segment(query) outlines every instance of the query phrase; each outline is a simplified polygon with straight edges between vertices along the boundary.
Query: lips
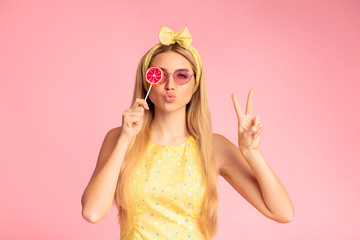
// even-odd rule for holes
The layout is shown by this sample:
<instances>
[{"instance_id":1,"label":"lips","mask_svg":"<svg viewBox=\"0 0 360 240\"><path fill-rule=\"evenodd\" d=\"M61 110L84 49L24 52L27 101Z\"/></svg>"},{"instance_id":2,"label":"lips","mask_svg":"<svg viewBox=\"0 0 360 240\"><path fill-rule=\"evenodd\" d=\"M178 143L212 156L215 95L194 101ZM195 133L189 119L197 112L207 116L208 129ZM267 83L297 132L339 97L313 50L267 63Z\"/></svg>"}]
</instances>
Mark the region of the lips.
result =
<instances>
[{"instance_id":1,"label":"lips","mask_svg":"<svg viewBox=\"0 0 360 240\"><path fill-rule=\"evenodd\" d=\"M176 97L177 96L173 93L166 93L164 97L167 102L170 102L174 101L174 100Z\"/></svg>"}]
</instances>

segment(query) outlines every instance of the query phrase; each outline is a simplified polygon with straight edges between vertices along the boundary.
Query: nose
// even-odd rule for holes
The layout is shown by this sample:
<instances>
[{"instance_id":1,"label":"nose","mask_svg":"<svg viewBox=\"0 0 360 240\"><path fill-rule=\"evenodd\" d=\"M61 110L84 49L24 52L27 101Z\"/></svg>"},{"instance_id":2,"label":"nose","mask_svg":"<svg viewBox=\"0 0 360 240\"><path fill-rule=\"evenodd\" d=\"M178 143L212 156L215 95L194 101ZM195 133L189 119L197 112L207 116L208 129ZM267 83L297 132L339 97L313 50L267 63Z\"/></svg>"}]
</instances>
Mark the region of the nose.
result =
<instances>
[{"instance_id":1,"label":"nose","mask_svg":"<svg viewBox=\"0 0 360 240\"><path fill-rule=\"evenodd\" d=\"M176 85L176 83L172 74L168 74L168 78L166 82L165 83L165 89L169 90L171 89L175 89Z\"/></svg>"}]
</instances>

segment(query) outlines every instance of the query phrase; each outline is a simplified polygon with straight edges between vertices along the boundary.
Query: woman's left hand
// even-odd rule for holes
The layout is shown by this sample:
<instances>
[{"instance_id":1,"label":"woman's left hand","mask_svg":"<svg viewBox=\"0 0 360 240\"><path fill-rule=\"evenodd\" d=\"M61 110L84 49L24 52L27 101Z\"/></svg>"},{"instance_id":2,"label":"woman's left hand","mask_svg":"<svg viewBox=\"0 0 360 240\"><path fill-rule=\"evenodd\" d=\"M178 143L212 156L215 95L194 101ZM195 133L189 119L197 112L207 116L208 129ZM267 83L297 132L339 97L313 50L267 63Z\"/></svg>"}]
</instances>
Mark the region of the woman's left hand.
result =
<instances>
[{"instance_id":1,"label":"woman's left hand","mask_svg":"<svg viewBox=\"0 0 360 240\"><path fill-rule=\"evenodd\" d=\"M250 89L248 96L246 107L246 113L244 114L241 109L239 102L235 94L232 94L232 98L237 116L238 120L238 144L240 151L249 150L255 150L259 149L260 132L262 132L263 126L260 122L260 118L257 116L252 118L252 98L254 90Z\"/></svg>"}]
</instances>

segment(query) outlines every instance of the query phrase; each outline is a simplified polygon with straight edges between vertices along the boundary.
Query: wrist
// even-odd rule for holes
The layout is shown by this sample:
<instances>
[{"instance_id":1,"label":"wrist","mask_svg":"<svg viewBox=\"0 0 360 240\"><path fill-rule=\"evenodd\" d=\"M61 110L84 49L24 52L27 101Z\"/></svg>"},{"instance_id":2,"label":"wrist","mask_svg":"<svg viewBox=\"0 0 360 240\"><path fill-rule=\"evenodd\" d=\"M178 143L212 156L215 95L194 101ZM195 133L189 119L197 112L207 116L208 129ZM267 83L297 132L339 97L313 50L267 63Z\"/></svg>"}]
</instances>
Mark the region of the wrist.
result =
<instances>
[{"instance_id":1,"label":"wrist","mask_svg":"<svg viewBox=\"0 0 360 240\"><path fill-rule=\"evenodd\" d=\"M258 148L242 148L244 149L239 148L241 153L242 153L244 157L245 157L256 154L260 153L260 148L256 147Z\"/></svg>"},{"instance_id":2,"label":"wrist","mask_svg":"<svg viewBox=\"0 0 360 240\"><path fill-rule=\"evenodd\" d=\"M117 142L118 144L127 145L127 146L131 144L130 143L134 140L134 137L132 138L127 137L123 135L120 135L118 139L117 138Z\"/></svg>"}]
</instances>

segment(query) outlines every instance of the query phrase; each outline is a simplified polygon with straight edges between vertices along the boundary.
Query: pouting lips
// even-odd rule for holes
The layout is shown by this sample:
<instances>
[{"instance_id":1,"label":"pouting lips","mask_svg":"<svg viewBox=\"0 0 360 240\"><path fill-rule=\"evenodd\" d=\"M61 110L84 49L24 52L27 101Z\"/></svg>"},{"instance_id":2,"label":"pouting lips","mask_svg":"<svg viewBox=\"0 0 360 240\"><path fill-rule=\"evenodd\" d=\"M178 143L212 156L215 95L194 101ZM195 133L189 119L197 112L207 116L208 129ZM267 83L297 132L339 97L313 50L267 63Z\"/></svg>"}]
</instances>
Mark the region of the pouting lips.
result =
<instances>
[{"instance_id":1,"label":"pouting lips","mask_svg":"<svg viewBox=\"0 0 360 240\"><path fill-rule=\"evenodd\" d=\"M167 93L164 97L167 102L171 102L175 100L174 99L176 98L176 95L172 93Z\"/></svg>"},{"instance_id":2,"label":"pouting lips","mask_svg":"<svg viewBox=\"0 0 360 240\"><path fill-rule=\"evenodd\" d=\"M166 97L170 97L174 98L177 96L173 93L169 93L165 94Z\"/></svg>"}]
</instances>

